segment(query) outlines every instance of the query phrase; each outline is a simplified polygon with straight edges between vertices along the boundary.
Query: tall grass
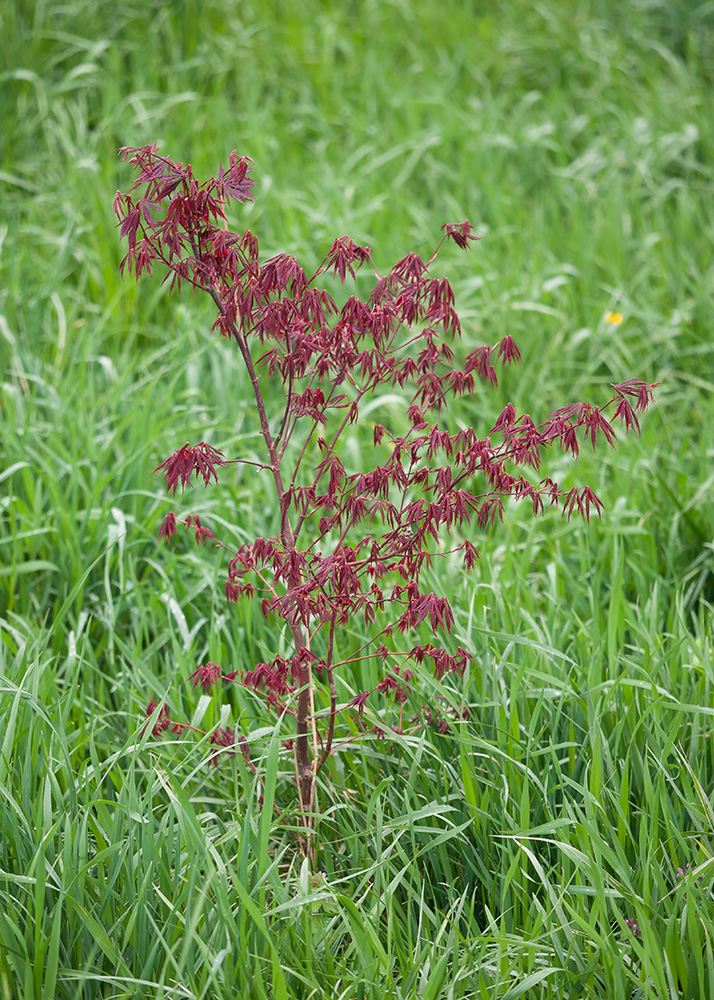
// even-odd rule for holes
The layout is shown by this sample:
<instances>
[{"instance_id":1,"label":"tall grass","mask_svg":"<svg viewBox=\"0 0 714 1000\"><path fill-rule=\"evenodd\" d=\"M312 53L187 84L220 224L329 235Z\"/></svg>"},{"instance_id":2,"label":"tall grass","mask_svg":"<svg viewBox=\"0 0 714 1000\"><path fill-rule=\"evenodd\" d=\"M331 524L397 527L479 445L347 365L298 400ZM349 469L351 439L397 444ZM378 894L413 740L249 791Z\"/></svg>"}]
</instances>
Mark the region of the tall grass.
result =
<instances>
[{"instance_id":1,"label":"tall grass","mask_svg":"<svg viewBox=\"0 0 714 1000\"><path fill-rule=\"evenodd\" d=\"M711 336L714 21L709 4L650 2L377 3L62 3L8 1L0 13L0 354L2 374L0 441L0 998L268 997L685 1000L714 997L712 659L714 420ZM498 531L474 539L483 555L474 578L442 565L436 580L456 609L455 637L476 659L462 684L418 679L425 700L469 710L444 736L432 727L398 739L355 741L336 755L319 790L319 875L308 872L298 849L288 726L268 720L246 691L230 690L224 702L195 693L186 680L199 660L243 669L276 650L279 638L251 605L225 607L219 555L155 543L166 500L149 471L178 444L201 437L233 452L257 448L256 426L239 365L229 348L208 338L210 314L198 299L171 300L158 285L121 283L111 197L128 179L116 147L153 141L207 173L235 147L255 160L259 198L235 218L260 234L264 253L285 249L315 262L343 232L371 246L382 273L409 249L428 253L445 222L469 218L489 236L469 253L440 259L456 286L467 348L512 333L526 361L493 398L454 407L448 419L482 429L507 398L538 417L567 398L606 399L608 383L632 376L664 383L639 443L631 439L605 461L586 458L578 472L606 501L607 516L589 529L549 516L533 524L515 508ZM240 539L271 532L271 514L259 480L239 471L214 490L184 497L184 507ZM142 734L142 712L150 697L205 731L229 723L246 736L264 788L239 753L212 766L209 739ZM568 483L574 474L555 452L547 471ZM377 681L364 670L340 692ZM358 427L353 463L372 430Z\"/></svg>"}]
</instances>

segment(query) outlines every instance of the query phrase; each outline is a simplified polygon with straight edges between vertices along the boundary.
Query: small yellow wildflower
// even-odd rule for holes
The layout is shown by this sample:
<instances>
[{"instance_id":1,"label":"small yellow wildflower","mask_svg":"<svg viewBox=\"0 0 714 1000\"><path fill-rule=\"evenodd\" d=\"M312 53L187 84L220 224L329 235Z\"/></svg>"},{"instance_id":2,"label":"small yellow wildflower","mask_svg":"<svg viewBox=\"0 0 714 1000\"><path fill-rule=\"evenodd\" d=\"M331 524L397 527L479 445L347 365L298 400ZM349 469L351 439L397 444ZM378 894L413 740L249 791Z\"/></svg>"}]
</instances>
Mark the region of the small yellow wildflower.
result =
<instances>
[{"instance_id":1,"label":"small yellow wildflower","mask_svg":"<svg viewBox=\"0 0 714 1000\"><path fill-rule=\"evenodd\" d=\"M622 324L624 318L622 313L618 312L614 312L608 311L605 315L605 321L609 324L613 326L618 327Z\"/></svg>"}]
</instances>

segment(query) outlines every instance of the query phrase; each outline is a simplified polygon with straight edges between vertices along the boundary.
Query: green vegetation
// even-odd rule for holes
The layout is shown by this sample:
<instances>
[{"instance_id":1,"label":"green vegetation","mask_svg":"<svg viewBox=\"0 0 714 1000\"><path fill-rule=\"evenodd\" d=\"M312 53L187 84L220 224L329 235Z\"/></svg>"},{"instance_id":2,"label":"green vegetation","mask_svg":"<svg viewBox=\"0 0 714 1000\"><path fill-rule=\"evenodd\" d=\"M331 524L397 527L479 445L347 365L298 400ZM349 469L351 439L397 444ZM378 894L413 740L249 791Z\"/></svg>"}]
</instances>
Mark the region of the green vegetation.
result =
<instances>
[{"instance_id":1,"label":"green vegetation","mask_svg":"<svg viewBox=\"0 0 714 1000\"><path fill-rule=\"evenodd\" d=\"M714 20L711 4L671 0L471 3L461 0L272 3L5 0L0 15L0 999L19 998L478 998L482 1000L709 1000L714 994L714 625L714 369L711 354L714 217ZM382 273L410 248L428 255L445 223L469 219L489 234L467 254L445 250L438 265L453 280L467 348L512 333L525 359L496 393L451 413L482 431L508 398L537 417L568 399L606 400L609 383L631 377L663 383L641 435L577 468L607 505L606 517L588 526L511 510L508 523L475 540L483 557L473 578L442 564L437 577L456 610L455 638L477 658L465 681L420 679L425 699L468 704L469 716L443 735L432 729L395 741L361 741L337 755L320 786L320 877L308 873L297 848L292 757L247 691L204 697L186 679L200 661L243 670L275 649L276 639L255 605L225 606L221 553L155 541L167 501L151 469L184 441L205 439L230 453L253 448L256 426L240 367L229 346L208 335L211 312L197 297L170 301L157 283L121 282L111 197L130 178L116 148L151 141L207 173L234 148L256 160L257 198L237 219L259 233L264 255L284 249L316 263L339 234L370 245ZM271 533L259 479L241 470L171 505L239 536ZM150 697L206 730L229 723L248 737L265 789L238 753L212 768L209 739L142 736L142 714ZM555 451L546 470L567 484L569 464Z\"/></svg>"}]
</instances>

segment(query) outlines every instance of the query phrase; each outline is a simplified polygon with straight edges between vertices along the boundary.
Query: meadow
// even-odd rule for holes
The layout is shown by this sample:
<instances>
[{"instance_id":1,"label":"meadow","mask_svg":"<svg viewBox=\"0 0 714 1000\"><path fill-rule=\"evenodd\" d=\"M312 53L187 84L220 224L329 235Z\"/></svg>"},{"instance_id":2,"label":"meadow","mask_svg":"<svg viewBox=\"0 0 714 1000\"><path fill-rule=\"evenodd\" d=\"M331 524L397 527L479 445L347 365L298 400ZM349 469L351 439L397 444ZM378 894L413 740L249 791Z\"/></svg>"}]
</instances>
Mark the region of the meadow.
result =
<instances>
[{"instance_id":1,"label":"meadow","mask_svg":"<svg viewBox=\"0 0 714 1000\"><path fill-rule=\"evenodd\" d=\"M714 364L712 360L714 237L714 12L695 0L505 0L497 4L471 0L175 1L5 0L0 18L0 1000L126 998L405 1000L710 1000L714 995ZM168 507L194 512L238 541L275 532L274 511L258 477L234 469L215 487L169 501L151 469L186 441L206 440L230 452L257 447L257 423L238 356L214 333L212 304L152 281L122 280L112 198L132 180L116 150L151 142L208 177L234 148L255 160L256 201L236 209L233 225L258 232L264 257L284 250L315 266L341 234L370 246L381 274L412 249L428 257L446 223L470 219L484 237L467 252L443 250L437 268L454 284L466 351L511 333L524 358L495 392L458 403L452 418L485 433L507 401L537 417L573 400L606 401L611 383L633 378L662 383L641 430L608 453L584 449L577 467L554 449L543 471L567 484L590 483L607 508L588 525L509 506L505 523L472 534L482 558L471 576L447 560L432 575L456 612L452 639L475 657L464 678L418 676L424 702L467 706L467 718L392 739L362 738L339 750L320 779L317 871L309 872L295 841L299 824L287 721L279 725L244 688L206 696L188 677L206 659L242 671L275 652L277 637L255 601L226 606L222 553L188 544L159 545L158 528ZM246 737L263 785L238 752L213 767L210 739L142 731L149 699L208 732L229 724ZM372 426L355 426L351 463L372 443ZM368 660L354 683L375 686L379 666ZM371 717L389 726L394 707L376 700Z\"/></svg>"}]
</instances>

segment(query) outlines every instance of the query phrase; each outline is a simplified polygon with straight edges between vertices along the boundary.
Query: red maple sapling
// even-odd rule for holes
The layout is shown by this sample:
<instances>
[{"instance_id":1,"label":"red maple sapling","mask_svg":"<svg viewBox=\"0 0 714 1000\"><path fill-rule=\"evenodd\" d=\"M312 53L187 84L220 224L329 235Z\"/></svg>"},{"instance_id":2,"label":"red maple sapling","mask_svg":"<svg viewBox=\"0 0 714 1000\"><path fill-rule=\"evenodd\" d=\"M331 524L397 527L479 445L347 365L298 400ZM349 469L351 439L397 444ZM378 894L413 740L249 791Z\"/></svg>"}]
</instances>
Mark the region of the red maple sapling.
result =
<instances>
[{"instance_id":1,"label":"red maple sapling","mask_svg":"<svg viewBox=\"0 0 714 1000\"><path fill-rule=\"evenodd\" d=\"M261 262L255 235L227 231L225 209L230 201L251 201L252 161L233 152L217 176L199 184L190 165L173 162L151 146L120 150L139 175L129 193L116 194L115 210L129 247L120 267L138 278L160 264L173 291L185 284L209 294L218 310L213 329L235 344L246 367L264 446L264 463L237 458L271 478L280 532L230 550L193 513L180 522L170 511L158 534L170 541L180 523L193 530L198 544L209 540L231 552L225 589L228 602L260 594L263 614L285 623L293 655L225 672L213 662L198 667L191 679L207 691L222 681L239 681L263 696L268 705L294 714L297 785L306 827L314 804L315 777L333 752L338 711L354 708L360 726L369 690L338 707L336 675L340 668L371 656L384 660L385 673L376 690L393 697L402 711L412 679L409 661L429 664L440 679L448 672L464 673L470 653L411 638L425 622L435 637L451 630L454 615L446 597L421 589L420 580L437 555L459 552L468 571L480 556L468 534L503 518L504 499L529 500L534 516L555 505L566 516L600 514L603 504L587 485L566 491L548 477L537 481L543 448L554 442L577 458L579 428L594 447L601 436L613 447L616 432L604 412L612 405L626 432L640 429L637 415L652 402L653 385L631 380L614 385L611 399L602 408L581 402L562 407L538 423L508 404L483 438L470 426L452 433L440 426L439 416L451 397L473 395L478 380L497 386L496 362L506 367L521 358L511 336L469 352L458 367L451 345L461 331L450 282L430 274L436 251L426 262L411 251L375 284L368 299L351 295L341 308L317 281L330 270L343 282L371 258L369 249L340 236L311 277L286 253ZM387 388L405 393L404 426L373 426L373 446L364 471L348 472L340 458L342 437L360 418L361 406ZM157 466L173 496L193 480L214 482L229 460L205 442L185 445ZM336 662L336 632L361 620L365 639L346 659ZM442 241L450 239L464 250L477 238L467 222L444 225ZM234 731L224 728L211 737L217 747L233 746ZM179 728L162 708L152 732ZM330 706L317 723L315 701L319 689ZM433 707L427 713L443 729L448 726L446 712ZM283 387L279 413L268 407L277 385Z\"/></svg>"}]
</instances>

